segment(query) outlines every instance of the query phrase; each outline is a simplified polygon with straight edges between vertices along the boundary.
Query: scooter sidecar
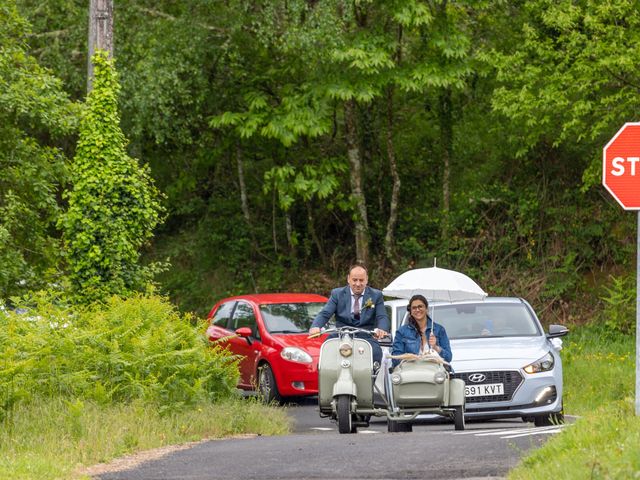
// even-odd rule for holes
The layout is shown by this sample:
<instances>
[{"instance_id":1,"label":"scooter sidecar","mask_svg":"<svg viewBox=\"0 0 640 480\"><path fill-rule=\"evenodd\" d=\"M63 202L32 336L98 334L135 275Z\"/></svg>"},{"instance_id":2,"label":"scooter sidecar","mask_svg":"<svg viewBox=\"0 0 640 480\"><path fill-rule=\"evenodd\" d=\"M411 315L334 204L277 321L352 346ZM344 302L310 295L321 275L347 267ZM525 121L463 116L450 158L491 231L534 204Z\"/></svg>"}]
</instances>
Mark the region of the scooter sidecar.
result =
<instances>
[{"instance_id":1,"label":"scooter sidecar","mask_svg":"<svg viewBox=\"0 0 640 480\"><path fill-rule=\"evenodd\" d=\"M388 431L412 431L411 423L419 414L437 414L453 418L456 430L464 430L464 408L465 402L464 381L451 378L448 372L442 364L428 360L402 361L389 375L388 387L390 403L392 407L388 417Z\"/></svg>"}]
</instances>

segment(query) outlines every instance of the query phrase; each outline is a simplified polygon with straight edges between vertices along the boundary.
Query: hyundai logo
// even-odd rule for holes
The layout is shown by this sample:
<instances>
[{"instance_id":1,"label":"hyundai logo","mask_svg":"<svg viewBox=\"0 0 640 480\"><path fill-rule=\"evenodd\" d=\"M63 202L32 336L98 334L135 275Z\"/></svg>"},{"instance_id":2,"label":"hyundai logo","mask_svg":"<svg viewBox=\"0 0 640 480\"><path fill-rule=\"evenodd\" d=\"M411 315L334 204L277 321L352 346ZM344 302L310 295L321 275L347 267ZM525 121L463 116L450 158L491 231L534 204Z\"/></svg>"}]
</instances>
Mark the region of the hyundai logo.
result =
<instances>
[{"instance_id":1,"label":"hyundai logo","mask_svg":"<svg viewBox=\"0 0 640 480\"><path fill-rule=\"evenodd\" d=\"M471 382L478 383L483 382L486 378L486 376L484 374L480 373L473 373L468 377Z\"/></svg>"}]
</instances>

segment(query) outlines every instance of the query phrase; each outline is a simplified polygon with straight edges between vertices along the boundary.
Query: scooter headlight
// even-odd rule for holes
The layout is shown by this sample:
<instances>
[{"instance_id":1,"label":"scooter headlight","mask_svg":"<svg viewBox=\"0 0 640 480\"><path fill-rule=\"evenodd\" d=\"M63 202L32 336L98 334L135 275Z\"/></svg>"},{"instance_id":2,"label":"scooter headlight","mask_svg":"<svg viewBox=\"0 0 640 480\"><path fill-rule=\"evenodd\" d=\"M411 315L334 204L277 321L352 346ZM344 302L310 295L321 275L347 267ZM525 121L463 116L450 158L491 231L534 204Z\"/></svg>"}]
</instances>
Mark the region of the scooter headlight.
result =
<instances>
[{"instance_id":1,"label":"scooter headlight","mask_svg":"<svg viewBox=\"0 0 640 480\"><path fill-rule=\"evenodd\" d=\"M437 372L434 376L434 382L438 384L443 384L446 379L446 374L443 372Z\"/></svg>"},{"instance_id":2,"label":"scooter headlight","mask_svg":"<svg viewBox=\"0 0 640 480\"><path fill-rule=\"evenodd\" d=\"M398 374L394 374L391 376L391 380L393 384L397 385L401 383L401 376Z\"/></svg>"},{"instance_id":3,"label":"scooter headlight","mask_svg":"<svg viewBox=\"0 0 640 480\"><path fill-rule=\"evenodd\" d=\"M352 354L352 350L353 352L352 346L349 344L343 343L345 344L340 345L339 350L341 356L346 357L350 357Z\"/></svg>"},{"instance_id":4,"label":"scooter headlight","mask_svg":"<svg viewBox=\"0 0 640 480\"><path fill-rule=\"evenodd\" d=\"M548 371L553 369L555 361L553 355L549 352L539 359L532 363L524 367L524 371L529 374L538 373Z\"/></svg>"}]
</instances>

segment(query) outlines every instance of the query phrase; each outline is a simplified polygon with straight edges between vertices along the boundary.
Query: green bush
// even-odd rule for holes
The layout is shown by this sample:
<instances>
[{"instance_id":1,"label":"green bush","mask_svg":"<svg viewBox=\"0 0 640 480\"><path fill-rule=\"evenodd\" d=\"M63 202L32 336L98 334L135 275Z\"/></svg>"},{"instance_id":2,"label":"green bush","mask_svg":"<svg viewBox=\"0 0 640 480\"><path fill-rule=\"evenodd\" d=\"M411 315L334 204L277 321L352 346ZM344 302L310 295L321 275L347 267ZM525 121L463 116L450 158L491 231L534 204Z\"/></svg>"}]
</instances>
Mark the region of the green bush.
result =
<instances>
[{"instance_id":1,"label":"green bush","mask_svg":"<svg viewBox=\"0 0 640 480\"><path fill-rule=\"evenodd\" d=\"M74 311L53 305L44 299L32 299L29 311L24 314L0 312L0 419L8 413L14 404L37 397L62 397L90 399L100 403L125 402L140 399L158 404L161 410L172 410L201 401L211 401L232 396L238 379L237 360L219 347L211 347L203 334L204 325L193 326L191 317L179 314L166 299L155 296L139 296L128 299L112 298L105 304Z\"/></svg>"}]
</instances>

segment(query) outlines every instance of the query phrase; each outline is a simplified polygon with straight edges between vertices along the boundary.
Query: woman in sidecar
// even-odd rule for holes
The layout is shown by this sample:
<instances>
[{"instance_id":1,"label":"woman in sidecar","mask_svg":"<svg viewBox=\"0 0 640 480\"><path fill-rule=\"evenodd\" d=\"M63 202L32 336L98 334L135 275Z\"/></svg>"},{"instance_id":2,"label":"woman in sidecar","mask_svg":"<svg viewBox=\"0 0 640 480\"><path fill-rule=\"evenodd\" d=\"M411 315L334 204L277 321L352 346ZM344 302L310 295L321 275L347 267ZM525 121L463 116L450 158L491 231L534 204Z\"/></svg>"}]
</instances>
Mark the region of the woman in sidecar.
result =
<instances>
[{"instance_id":1,"label":"woman in sidecar","mask_svg":"<svg viewBox=\"0 0 640 480\"><path fill-rule=\"evenodd\" d=\"M415 355L415 359L431 350L435 351L448 364L452 358L452 354L449 339L445 329L442 325L434 322L428 315L428 300L422 295L413 295L406 308L409 312L408 323L404 324L397 330L393 340L392 357L402 356L406 359L411 359L411 354ZM393 358L394 368L402 360L398 358Z\"/></svg>"}]
</instances>

